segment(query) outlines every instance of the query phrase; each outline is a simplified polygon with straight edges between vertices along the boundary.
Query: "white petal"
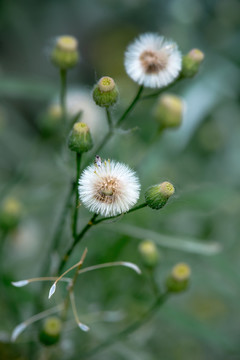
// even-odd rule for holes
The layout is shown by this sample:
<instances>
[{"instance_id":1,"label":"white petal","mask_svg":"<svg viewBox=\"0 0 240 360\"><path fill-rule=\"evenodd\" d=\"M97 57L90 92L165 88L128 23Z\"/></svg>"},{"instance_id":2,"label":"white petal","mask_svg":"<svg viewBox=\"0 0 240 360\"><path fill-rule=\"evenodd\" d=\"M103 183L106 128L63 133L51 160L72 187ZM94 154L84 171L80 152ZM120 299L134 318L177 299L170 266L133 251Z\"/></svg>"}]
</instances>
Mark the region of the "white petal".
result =
<instances>
[{"instance_id":1,"label":"white petal","mask_svg":"<svg viewBox=\"0 0 240 360\"><path fill-rule=\"evenodd\" d=\"M86 332L88 332L90 329L88 326L82 323L78 323L79 328L83 331Z\"/></svg>"}]
</instances>

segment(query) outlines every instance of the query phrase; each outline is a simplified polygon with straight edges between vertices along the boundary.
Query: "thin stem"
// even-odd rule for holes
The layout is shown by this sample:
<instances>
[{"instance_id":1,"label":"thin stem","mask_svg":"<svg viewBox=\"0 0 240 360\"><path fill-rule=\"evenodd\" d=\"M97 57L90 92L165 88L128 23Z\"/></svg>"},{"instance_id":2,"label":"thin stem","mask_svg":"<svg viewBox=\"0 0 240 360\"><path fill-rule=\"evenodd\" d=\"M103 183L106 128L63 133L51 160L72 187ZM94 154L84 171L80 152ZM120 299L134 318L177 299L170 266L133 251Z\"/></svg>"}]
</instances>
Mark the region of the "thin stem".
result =
<instances>
[{"instance_id":1,"label":"thin stem","mask_svg":"<svg viewBox=\"0 0 240 360\"><path fill-rule=\"evenodd\" d=\"M142 92L144 87L143 86L142 84L139 88L137 93L135 97L131 103L122 115L118 120L116 124L117 126L118 127L123 121L132 110L135 106L140 98Z\"/></svg>"},{"instance_id":2,"label":"thin stem","mask_svg":"<svg viewBox=\"0 0 240 360\"><path fill-rule=\"evenodd\" d=\"M106 106L106 114L109 127L109 132L112 132L113 128L113 124L110 111L108 106L107 108Z\"/></svg>"},{"instance_id":3,"label":"thin stem","mask_svg":"<svg viewBox=\"0 0 240 360\"><path fill-rule=\"evenodd\" d=\"M60 103L62 110L63 122L65 126L66 123L66 99L67 81L67 70L65 69L60 69L60 79L61 83L60 94Z\"/></svg>"},{"instance_id":4,"label":"thin stem","mask_svg":"<svg viewBox=\"0 0 240 360\"><path fill-rule=\"evenodd\" d=\"M144 204L141 204L131 209L125 213L124 214L120 214L115 216L111 216L103 218L100 219L93 222L94 226L95 225L104 221L117 218L121 216L121 215L125 215L140 209L147 206L147 203L142 203Z\"/></svg>"},{"instance_id":5,"label":"thin stem","mask_svg":"<svg viewBox=\"0 0 240 360\"><path fill-rule=\"evenodd\" d=\"M68 249L63 257L61 262L59 266L58 273L61 273L61 271L68 260L72 252L75 247L82 239L87 231L94 225L94 221L98 215L96 214L94 214L87 224L84 227L81 232L77 235L76 236L70 247Z\"/></svg>"},{"instance_id":6,"label":"thin stem","mask_svg":"<svg viewBox=\"0 0 240 360\"><path fill-rule=\"evenodd\" d=\"M115 126L113 125L112 120L110 116L110 113L108 108L106 108L108 124L109 124L109 130L95 151L96 154L98 154L107 142L110 140L114 133L114 129L120 126L120 124L124 121L127 116L133 109L137 103L140 97L143 90L143 86L140 86L136 95L128 107L117 121ZM110 125L111 123L111 127Z\"/></svg>"},{"instance_id":7,"label":"thin stem","mask_svg":"<svg viewBox=\"0 0 240 360\"><path fill-rule=\"evenodd\" d=\"M155 313L166 301L169 295L166 291L164 294L158 296L158 297L149 309L140 318L124 329L118 333L114 335L107 340L103 342L88 352L82 354L85 358L88 356L92 356L98 353L109 346L115 343L123 337L124 337L132 333L138 329L148 321Z\"/></svg>"},{"instance_id":8,"label":"thin stem","mask_svg":"<svg viewBox=\"0 0 240 360\"><path fill-rule=\"evenodd\" d=\"M47 274L50 266L50 258L53 252L57 250L58 246L59 243L63 234L63 230L66 220L66 216L68 211L69 211L71 204L71 202L75 187L75 183L71 183L70 189L68 193L63 207L52 239L49 251L48 251L42 266L42 269L41 274Z\"/></svg>"},{"instance_id":9,"label":"thin stem","mask_svg":"<svg viewBox=\"0 0 240 360\"><path fill-rule=\"evenodd\" d=\"M79 200L78 185L78 181L80 174L81 158L81 154L77 153L76 154L76 172L75 191L76 195L75 202L75 207L73 215L72 228L72 235L74 240L77 234L77 220L78 216Z\"/></svg>"},{"instance_id":10,"label":"thin stem","mask_svg":"<svg viewBox=\"0 0 240 360\"><path fill-rule=\"evenodd\" d=\"M158 90L157 91L147 95L143 96L142 96L140 100L147 100L155 97L159 95L163 92L170 89L172 87L180 80L182 79L182 77L180 74L173 83L171 83L168 85Z\"/></svg>"}]
</instances>

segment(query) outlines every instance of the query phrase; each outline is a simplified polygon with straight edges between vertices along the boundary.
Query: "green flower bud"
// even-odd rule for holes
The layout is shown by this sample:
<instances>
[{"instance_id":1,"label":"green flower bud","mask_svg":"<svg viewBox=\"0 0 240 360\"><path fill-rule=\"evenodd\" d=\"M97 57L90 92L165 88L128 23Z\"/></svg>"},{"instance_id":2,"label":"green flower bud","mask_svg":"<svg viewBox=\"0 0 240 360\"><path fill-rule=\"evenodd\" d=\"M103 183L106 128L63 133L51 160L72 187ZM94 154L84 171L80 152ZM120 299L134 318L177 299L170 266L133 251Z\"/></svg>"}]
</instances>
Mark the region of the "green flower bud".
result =
<instances>
[{"instance_id":1,"label":"green flower bud","mask_svg":"<svg viewBox=\"0 0 240 360\"><path fill-rule=\"evenodd\" d=\"M54 48L51 55L51 59L54 65L60 68L61 69L68 69L74 67L77 63L79 59L78 49L77 51L78 43L75 37L69 36L62 36L57 39L57 40Z\"/></svg>"},{"instance_id":2,"label":"green flower bud","mask_svg":"<svg viewBox=\"0 0 240 360\"><path fill-rule=\"evenodd\" d=\"M93 98L96 104L102 107L108 107L113 105L117 102L119 94L117 87L114 81L111 77L106 76L101 78L95 86L93 90Z\"/></svg>"},{"instance_id":3,"label":"green flower bud","mask_svg":"<svg viewBox=\"0 0 240 360\"><path fill-rule=\"evenodd\" d=\"M180 292L184 291L188 288L190 279L191 271L190 267L187 264L183 263L179 263L173 267L172 271L169 277L167 278L166 283L167 290L170 292Z\"/></svg>"},{"instance_id":4,"label":"green flower bud","mask_svg":"<svg viewBox=\"0 0 240 360\"><path fill-rule=\"evenodd\" d=\"M39 338L42 343L47 346L55 344L59 341L61 333L62 328L62 324L61 320L57 317L53 316L54 317L50 317L45 320L42 328L39 334Z\"/></svg>"},{"instance_id":5,"label":"green flower bud","mask_svg":"<svg viewBox=\"0 0 240 360\"><path fill-rule=\"evenodd\" d=\"M55 133L59 133L59 125L61 125L62 121L62 115L63 117L61 105L56 104L52 104L47 110L44 114L42 114L39 120L40 126L43 136L48 137L57 134Z\"/></svg>"},{"instance_id":6,"label":"green flower bud","mask_svg":"<svg viewBox=\"0 0 240 360\"><path fill-rule=\"evenodd\" d=\"M165 181L163 183L149 187L146 191L145 194L145 200L148 206L153 209L159 209L163 207L167 202L169 198L169 197L173 195L175 191L174 186L169 182Z\"/></svg>"},{"instance_id":7,"label":"green flower bud","mask_svg":"<svg viewBox=\"0 0 240 360\"><path fill-rule=\"evenodd\" d=\"M186 78L190 78L194 76L199 70L200 64L203 62L204 58L204 53L198 49L192 49L187 55L183 56L182 65L182 73L181 71L182 76Z\"/></svg>"},{"instance_id":8,"label":"green flower bud","mask_svg":"<svg viewBox=\"0 0 240 360\"><path fill-rule=\"evenodd\" d=\"M150 240L145 240L140 243L138 248L143 260L144 264L149 267L153 267L156 266L159 260L159 253L157 248L154 242Z\"/></svg>"},{"instance_id":9,"label":"green flower bud","mask_svg":"<svg viewBox=\"0 0 240 360\"><path fill-rule=\"evenodd\" d=\"M91 135L89 127L84 123L80 122L76 122L78 123L75 123L71 132L70 133L68 141L68 146L71 151L74 151L78 153L81 153L89 151L93 146L92 138Z\"/></svg>"},{"instance_id":10,"label":"green flower bud","mask_svg":"<svg viewBox=\"0 0 240 360\"><path fill-rule=\"evenodd\" d=\"M23 211L22 206L18 200L12 197L8 197L4 202L0 210L0 227L5 231L7 231L15 229L19 223L21 219Z\"/></svg>"},{"instance_id":11,"label":"green flower bud","mask_svg":"<svg viewBox=\"0 0 240 360\"><path fill-rule=\"evenodd\" d=\"M163 94L165 95L160 96L154 111L154 116L156 120L160 125L161 128L172 128L180 126L182 122L184 108L184 104L181 98L171 94Z\"/></svg>"}]
</instances>

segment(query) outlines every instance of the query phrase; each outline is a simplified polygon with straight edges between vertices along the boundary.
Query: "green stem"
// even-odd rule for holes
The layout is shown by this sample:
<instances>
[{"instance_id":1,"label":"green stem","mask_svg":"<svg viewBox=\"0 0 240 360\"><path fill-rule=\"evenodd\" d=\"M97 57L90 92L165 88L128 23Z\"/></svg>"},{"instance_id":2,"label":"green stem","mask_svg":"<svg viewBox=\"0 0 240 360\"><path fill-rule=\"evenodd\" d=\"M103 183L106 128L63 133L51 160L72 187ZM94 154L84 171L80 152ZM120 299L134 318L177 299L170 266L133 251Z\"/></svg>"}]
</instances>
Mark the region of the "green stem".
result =
<instances>
[{"instance_id":1,"label":"green stem","mask_svg":"<svg viewBox=\"0 0 240 360\"><path fill-rule=\"evenodd\" d=\"M108 106L107 108L106 106L106 114L109 127L109 132L112 132L113 130L113 124L110 111Z\"/></svg>"},{"instance_id":2,"label":"green stem","mask_svg":"<svg viewBox=\"0 0 240 360\"><path fill-rule=\"evenodd\" d=\"M157 91L147 95L143 96L142 96L140 100L147 100L155 97L161 94L161 93L166 91L167 90L168 90L175 85L178 81L182 79L182 77L180 74L173 83L171 83L168 85L158 90Z\"/></svg>"},{"instance_id":3,"label":"green stem","mask_svg":"<svg viewBox=\"0 0 240 360\"><path fill-rule=\"evenodd\" d=\"M94 221L93 222L94 226L95 225L104 221L117 218L121 216L122 214L118 214L120 215L111 216L99 219L100 220ZM140 209L147 206L147 203L142 203L144 204L141 204L131 209L125 213L124 214L125 215Z\"/></svg>"},{"instance_id":4,"label":"green stem","mask_svg":"<svg viewBox=\"0 0 240 360\"><path fill-rule=\"evenodd\" d=\"M107 142L110 140L114 133L114 129L118 127L125 119L127 116L133 109L137 103L140 97L143 90L143 86L140 86L136 95L128 107L124 112L121 117L117 120L116 125L114 126L110 115L111 115L108 108L106 108L108 124L109 124L109 130L95 151L95 154L99 154L99 153Z\"/></svg>"},{"instance_id":5,"label":"green stem","mask_svg":"<svg viewBox=\"0 0 240 360\"><path fill-rule=\"evenodd\" d=\"M58 273L60 274L64 266L68 260L72 252L75 247L82 239L87 231L94 225L94 221L98 215L96 214L94 214L87 224L84 227L81 232L77 235L76 236L70 247L68 249L63 257L58 269Z\"/></svg>"},{"instance_id":6,"label":"green stem","mask_svg":"<svg viewBox=\"0 0 240 360\"><path fill-rule=\"evenodd\" d=\"M52 240L50 243L51 245L44 262L42 266L42 270L41 272L43 275L48 274L48 271L50 263L50 257L53 252L53 251L57 250L61 237L63 234L63 230L66 220L66 216L71 206L72 197L74 193L75 187L75 183L71 184L70 189L68 193L57 224Z\"/></svg>"},{"instance_id":7,"label":"green stem","mask_svg":"<svg viewBox=\"0 0 240 360\"><path fill-rule=\"evenodd\" d=\"M78 185L78 181L80 174L81 158L81 154L77 153L76 154L76 174L75 191L76 195L75 202L75 207L73 215L72 228L72 235L74 240L77 234L77 220L78 216L79 200Z\"/></svg>"},{"instance_id":8,"label":"green stem","mask_svg":"<svg viewBox=\"0 0 240 360\"><path fill-rule=\"evenodd\" d=\"M60 69L60 79L61 83L60 94L60 105L61 105L63 121L64 125L66 125L66 99L67 81L67 70L65 69Z\"/></svg>"},{"instance_id":9,"label":"green stem","mask_svg":"<svg viewBox=\"0 0 240 360\"><path fill-rule=\"evenodd\" d=\"M126 117L132 110L135 106L140 98L142 92L144 87L143 86L142 84L139 88L137 93L135 97L131 103L122 115L118 120L116 124L117 127L119 127L119 126L123 121Z\"/></svg>"},{"instance_id":10,"label":"green stem","mask_svg":"<svg viewBox=\"0 0 240 360\"><path fill-rule=\"evenodd\" d=\"M158 297L149 309L140 318L124 329L118 333L114 335L91 350L90 351L83 354L84 358L87 358L97 354L104 349L120 340L123 337L125 337L130 334L137 330L149 320L151 319L151 318L160 307L165 303L168 298L169 294L167 292L163 294L158 296Z\"/></svg>"}]
</instances>

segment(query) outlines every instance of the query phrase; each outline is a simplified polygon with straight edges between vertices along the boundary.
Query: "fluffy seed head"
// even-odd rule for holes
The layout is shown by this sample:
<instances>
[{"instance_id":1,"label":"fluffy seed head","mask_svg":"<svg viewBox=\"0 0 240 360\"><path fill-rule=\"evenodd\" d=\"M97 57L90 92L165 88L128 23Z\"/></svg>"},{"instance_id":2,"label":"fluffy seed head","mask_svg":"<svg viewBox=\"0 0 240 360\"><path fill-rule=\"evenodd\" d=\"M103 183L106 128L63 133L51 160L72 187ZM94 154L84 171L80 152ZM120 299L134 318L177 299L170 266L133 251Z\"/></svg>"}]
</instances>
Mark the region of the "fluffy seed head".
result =
<instances>
[{"instance_id":1,"label":"fluffy seed head","mask_svg":"<svg viewBox=\"0 0 240 360\"><path fill-rule=\"evenodd\" d=\"M178 49L177 44L171 41L167 41L163 37L156 34L148 33L142 35L131 44L129 46L125 54L125 68L128 75L136 82L141 85L152 88L160 88L169 84L177 77L181 69L181 55Z\"/></svg>"},{"instance_id":2,"label":"fluffy seed head","mask_svg":"<svg viewBox=\"0 0 240 360\"><path fill-rule=\"evenodd\" d=\"M137 201L139 197L140 187L139 181L134 171L130 169L127 165L116 162L112 160L102 161L99 165L95 163L86 168L79 180L79 190L80 200L90 211L103 216L114 216L128 211Z\"/></svg>"}]
</instances>

